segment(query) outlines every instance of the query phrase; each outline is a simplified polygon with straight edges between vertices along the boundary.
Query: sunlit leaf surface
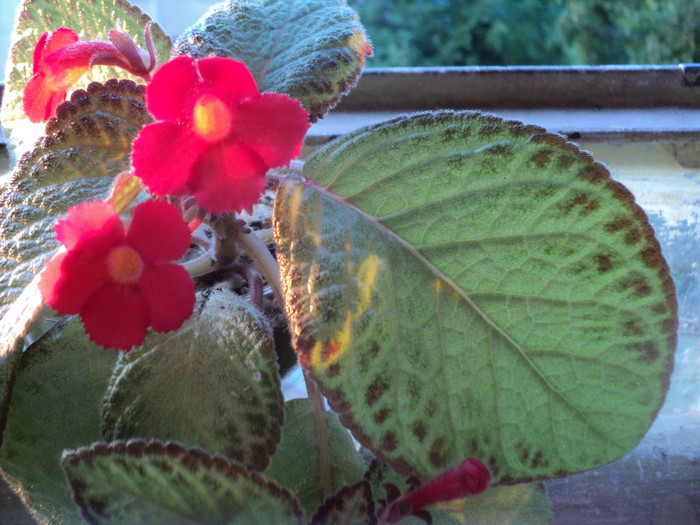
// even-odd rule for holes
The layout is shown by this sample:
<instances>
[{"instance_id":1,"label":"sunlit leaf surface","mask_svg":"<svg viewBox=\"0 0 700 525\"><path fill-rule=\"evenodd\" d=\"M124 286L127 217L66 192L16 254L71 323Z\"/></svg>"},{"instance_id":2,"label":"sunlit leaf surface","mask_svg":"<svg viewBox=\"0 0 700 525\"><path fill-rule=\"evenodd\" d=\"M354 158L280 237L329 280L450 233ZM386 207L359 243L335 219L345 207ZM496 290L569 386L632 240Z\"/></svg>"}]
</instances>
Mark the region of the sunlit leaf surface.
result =
<instances>
[{"instance_id":1,"label":"sunlit leaf surface","mask_svg":"<svg viewBox=\"0 0 700 525\"><path fill-rule=\"evenodd\" d=\"M469 112L442 112L404 117L356 132L330 144L307 161L304 172L310 181L286 180L277 193L274 224L288 317L299 359L359 441L404 474L433 475L470 455L490 465L496 482L536 479L584 470L609 462L631 450L648 429L664 398L673 361L677 324L674 286L652 230L632 195L587 154L541 129Z\"/></svg>"},{"instance_id":2,"label":"sunlit leaf surface","mask_svg":"<svg viewBox=\"0 0 700 525\"><path fill-rule=\"evenodd\" d=\"M174 45L177 52L197 57L205 57L210 55L227 56L244 62L251 71L261 92L268 91L286 94L300 101L309 114L312 122L322 117L345 94L356 84L367 55L371 53L371 47L355 11L348 6L344 0L303 0L284 2L273 0L233 0L217 4L195 25L184 33Z\"/></svg>"}]
</instances>

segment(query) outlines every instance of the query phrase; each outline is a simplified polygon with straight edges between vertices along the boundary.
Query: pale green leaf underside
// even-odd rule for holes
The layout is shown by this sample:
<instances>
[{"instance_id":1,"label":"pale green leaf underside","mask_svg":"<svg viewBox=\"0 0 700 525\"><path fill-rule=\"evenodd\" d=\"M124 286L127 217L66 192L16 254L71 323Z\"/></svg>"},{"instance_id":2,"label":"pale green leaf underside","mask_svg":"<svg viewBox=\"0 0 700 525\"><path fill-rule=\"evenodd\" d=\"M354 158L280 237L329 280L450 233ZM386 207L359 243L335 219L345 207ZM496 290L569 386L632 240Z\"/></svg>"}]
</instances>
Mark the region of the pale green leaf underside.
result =
<instances>
[{"instance_id":1,"label":"pale green leaf underside","mask_svg":"<svg viewBox=\"0 0 700 525\"><path fill-rule=\"evenodd\" d=\"M107 351L91 342L85 334L78 318L75 317L51 330L29 348L22 356L13 390L0 456L0 465L13 486L18 489L24 500L47 523L79 523L79 516L71 498L70 490L60 465L61 452L65 449L88 445L101 439L99 427L101 402L116 356L115 352Z\"/></svg>"},{"instance_id":2,"label":"pale green leaf underside","mask_svg":"<svg viewBox=\"0 0 700 525\"><path fill-rule=\"evenodd\" d=\"M200 296L193 315L175 332L150 334L141 346L120 356L105 397L102 415L104 436L107 441L132 438L154 439L179 442L188 447L194 446L238 462L249 468L263 471L267 466L280 438L283 415L283 402L271 330L263 315L241 297L230 291L215 289Z\"/></svg>"},{"instance_id":3,"label":"pale green leaf underside","mask_svg":"<svg viewBox=\"0 0 700 525\"><path fill-rule=\"evenodd\" d=\"M335 491L361 480L366 468L347 430L339 422L336 413L324 413L325 428L319 432L314 415L312 402L308 399L296 399L285 403L285 420L282 429L282 436L277 450L265 475L296 494L309 516L313 514L328 494L324 494L321 479L321 468L330 469L331 489ZM320 436L326 436L323 445L329 448L330 464L320 465Z\"/></svg>"},{"instance_id":4,"label":"pale green leaf underside","mask_svg":"<svg viewBox=\"0 0 700 525\"><path fill-rule=\"evenodd\" d=\"M671 369L677 321L674 289L665 260L645 216L626 189L610 179L607 170L572 145L544 130L473 113L444 111L401 118L354 133L327 146L307 161L304 172L314 183L289 180L282 184L275 203L274 226L290 325L301 364L312 374L355 437L404 474L432 475L470 455L489 463L497 482L528 480L584 470L610 461L628 452L646 432L664 397Z\"/></svg>"},{"instance_id":5,"label":"pale green leaf underside","mask_svg":"<svg viewBox=\"0 0 700 525\"><path fill-rule=\"evenodd\" d=\"M301 524L302 510L292 494L254 472L197 449L187 449L173 443L134 441L103 444L64 453L62 463L74 493L75 500L88 523L121 525L210 524Z\"/></svg>"},{"instance_id":6,"label":"pale green leaf underside","mask_svg":"<svg viewBox=\"0 0 700 525\"><path fill-rule=\"evenodd\" d=\"M69 104L63 106L59 117L48 124L46 134L31 152L24 155L10 176L10 181L0 189L0 315L41 269L45 261L57 245L54 233L54 223L69 207L85 201L105 196L114 176L129 169L132 142L142 127L151 120L144 106L144 89L130 81L124 80L92 85L86 92L82 90L74 93Z\"/></svg>"},{"instance_id":7,"label":"pale green leaf underside","mask_svg":"<svg viewBox=\"0 0 700 525\"><path fill-rule=\"evenodd\" d=\"M125 0L23 0L18 9L8 67L0 119L7 131L10 142L15 142L13 130L19 131L31 125L23 112L22 103L23 88L32 75L33 51L41 35L47 31L53 31L61 27L72 29L78 33L81 40L99 40L106 41L109 31L115 28L118 19L127 34L141 47L145 50L144 31L150 19L137 8ZM92 69L75 85L73 89L85 88L94 81L103 83L112 78L139 80L120 68L99 66ZM162 64L169 58L172 42L157 24L152 24L151 35L154 42L158 65Z\"/></svg>"},{"instance_id":8,"label":"pale green leaf underside","mask_svg":"<svg viewBox=\"0 0 700 525\"><path fill-rule=\"evenodd\" d=\"M337 103L338 99L354 86L360 74L365 55L370 52L369 43L354 10L347 6L345 0L295 0L291 1L269 0L233 0L217 4L194 26L186 31L177 41L175 47L178 53L198 57L213 55L230 57L244 62L251 71L261 92L268 91L286 94L301 101L313 121L321 117Z\"/></svg>"}]
</instances>

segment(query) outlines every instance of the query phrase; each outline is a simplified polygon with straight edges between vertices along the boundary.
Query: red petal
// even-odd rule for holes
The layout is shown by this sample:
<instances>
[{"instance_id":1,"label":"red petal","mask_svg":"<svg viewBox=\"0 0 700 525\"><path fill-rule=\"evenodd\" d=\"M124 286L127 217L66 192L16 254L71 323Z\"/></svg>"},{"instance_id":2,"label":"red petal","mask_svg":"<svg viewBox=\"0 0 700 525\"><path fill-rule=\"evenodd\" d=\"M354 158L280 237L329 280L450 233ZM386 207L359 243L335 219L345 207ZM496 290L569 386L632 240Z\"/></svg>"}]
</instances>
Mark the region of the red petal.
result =
<instances>
[{"instance_id":1,"label":"red petal","mask_svg":"<svg viewBox=\"0 0 700 525\"><path fill-rule=\"evenodd\" d=\"M227 212L233 210L240 211L245 208L257 203L264 190L266 166L255 152L244 146L236 143L222 143L213 146L203 153L193 168L190 180L190 190L197 200L198 204L213 213Z\"/></svg>"},{"instance_id":2,"label":"red petal","mask_svg":"<svg viewBox=\"0 0 700 525\"><path fill-rule=\"evenodd\" d=\"M78 41L79 39L78 35L75 31L65 28L58 28L58 29L47 34L44 47L41 54L44 57L68 46ZM40 44L43 38L43 36L40 40Z\"/></svg>"},{"instance_id":3,"label":"red petal","mask_svg":"<svg viewBox=\"0 0 700 525\"><path fill-rule=\"evenodd\" d=\"M27 117L34 123L43 122L54 116L56 109L61 102L65 100L67 91L64 89L58 91L54 91L53 87L43 74L36 74L29 80L25 86L23 94L23 108Z\"/></svg>"},{"instance_id":4,"label":"red petal","mask_svg":"<svg viewBox=\"0 0 700 525\"><path fill-rule=\"evenodd\" d=\"M195 299L194 283L185 269L179 265L167 263L162 263L146 269L139 283L143 296L149 305L152 329L161 332L165 332L177 329L189 318L193 311Z\"/></svg>"},{"instance_id":5,"label":"red petal","mask_svg":"<svg viewBox=\"0 0 700 525\"><path fill-rule=\"evenodd\" d=\"M112 285L102 287L91 296L80 312L83 325L91 340L104 347L128 350L142 342L146 336L149 323L148 306L142 294L131 286Z\"/></svg>"},{"instance_id":6,"label":"red petal","mask_svg":"<svg viewBox=\"0 0 700 525\"><path fill-rule=\"evenodd\" d=\"M236 138L246 145L255 150L269 167L275 167L286 165L301 153L304 137L309 127L308 115L298 101L285 95L269 93L264 93L259 97L243 102L238 109L236 116L236 122L233 133Z\"/></svg>"},{"instance_id":7,"label":"red petal","mask_svg":"<svg viewBox=\"0 0 700 525\"><path fill-rule=\"evenodd\" d=\"M67 253L62 251L53 256L52 258L47 261L44 268L40 274L40 279L38 285L39 291L41 292L43 300L50 306L55 302L55 286L61 275L60 267Z\"/></svg>"},{"instance_id":8,"label":"red petal","mask_svg":"<svg viewBox=\"0 0 700 525\"><path fill-rule=\"evenodd\" d=\"M59 313L64 314L72 314L79 313L81 309L90 296L107 283L111 281L106 264L106 250L93 250L95 242L87 242L77 248L70 251L63 258L60 268L60 274L53 288L53 296L49 302L48 298L46 303Z\"/></svg>"},{"instance_id":9,"label":"red petal","mask_svg":"<svg viewBox=\"0 0 700 525\"><path fill-rule=\"evenodd\" d=\"M146 89L146 102L148 110L156 119L178 121L189 114L195 101L194 99L199 77L194 59L186 56L179 56L167 62L156 71Z\"/></svg>"},{"instance_id":10,"label":"red petal","mask_svg":"<svg viewBox=\"0 0 700 525\"><path fill-rule=\"evenodd\" d=\"M243 62L223 57L211 57L198 60L196 64L203 80L200 92L212 92L225 101L229 102L232 108L236 107L241 100L258 96L258 90L254 78Z\"/></svg>"},{"instance_id":11,"label":"red petal","mask_svg":"<svg viewBox=\"0 0 700 525\"><path fill-rule=\"evenodd\" d=\"M44 53L46 42L51 32L45 32L40 38L37 44L34 49L33 54L33 73L37 73L39 69L39 65L42 57Z\"/></svg>"},{"instance_id":12,"label":"red petal","mask_svg":"<svg viewBox=\"0 0 700 525\"><path fill-rule=\"evenodd\" d=\"M121 232L122 237L124 231L123 226L116 213L112 204L100 201L90 201L69 209L65 218L58 221L55 226L57 239L69 250L75 247L80 240L95 234L116 236ZM104 226L108 227L106 231L101 231Z\"/></svg>"},{"instance_id":13,"label":"red petal","mask_svg":"<svg viewBox=\"0 0 700 525\"><path fill-rule=\"evenodd\" d=\"M157 122L143 127L133 144L132 161L135 175L140 177L151 192L157 195L182 195L187 192L187 182L193 165L203 150L207 147L207 143L198 138L187 128L171 122Z\"/></svg>"},{"instance_id":14,"label":"red petal","mask_svg":"<svg viewBox=\"0 0 700 525\"><path fill-rule=\"evenodd\" d=\"M148 262L165 262L179 259L189 247L191 242L190 231L187 224L182 218L177 208L173 205L164 201L155 201L151 200L139 204L135 209L127 234L127 243L132 247Z\"/></svg>"}]
</instances>

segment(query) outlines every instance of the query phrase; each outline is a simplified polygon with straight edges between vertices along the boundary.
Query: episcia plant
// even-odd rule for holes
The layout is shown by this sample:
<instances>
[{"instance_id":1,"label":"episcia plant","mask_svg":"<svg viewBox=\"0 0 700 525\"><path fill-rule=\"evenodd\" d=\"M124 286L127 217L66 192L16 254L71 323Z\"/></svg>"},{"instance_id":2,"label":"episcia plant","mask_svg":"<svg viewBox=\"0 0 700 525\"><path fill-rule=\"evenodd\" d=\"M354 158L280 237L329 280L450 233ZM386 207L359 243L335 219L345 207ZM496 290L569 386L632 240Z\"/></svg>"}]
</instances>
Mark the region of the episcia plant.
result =
<instances>
[{"instance_id":1,"label":"episcia plant","mask_svg":"<svg viewBox=\"0 0 700 525\"><path fill-rule=\"evenodd\" d=\"M353 132L319 148L302 147L310 124L323 116L356 84L371 46L354 11L341 0L232 0L217 5L173 43L149 18L124 0L24 0L19 7L1 113L14 165L0 189L0 465L7 480L40 523L358 523L550 523L551 511L540 481L598 467L628 453L646 433L664 399L673 363L677 322L674 285L651 226L630 192L584 151L541 128L470 111L437 111L407 115ZM308 397L285 401L279 370L292 350Z\"/></svg>"}]
</instances>

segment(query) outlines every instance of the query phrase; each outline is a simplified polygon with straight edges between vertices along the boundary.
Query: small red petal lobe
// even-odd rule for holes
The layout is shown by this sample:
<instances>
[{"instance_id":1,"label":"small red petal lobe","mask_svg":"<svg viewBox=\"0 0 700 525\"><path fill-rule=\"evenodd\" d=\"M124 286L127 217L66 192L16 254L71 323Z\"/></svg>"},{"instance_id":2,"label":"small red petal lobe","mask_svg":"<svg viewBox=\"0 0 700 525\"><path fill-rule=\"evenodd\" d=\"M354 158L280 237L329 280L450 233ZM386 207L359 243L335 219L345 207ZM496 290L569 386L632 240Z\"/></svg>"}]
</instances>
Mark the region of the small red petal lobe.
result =
<instances>
[{"instance_id":1,"label":"small red petal lobe","mask_svg":"<svg viewBox=\"0 0 700 525\"><path fill-rule=\"evenodd\" d=\"M301 153L304 137L310 125L308 121L308 113L303 109L298 101L285 95L266 93L259 97L243 102L238 109L234 133L238 140L256 151L269 167L279 167L287 164Z\"/></svg>"},{"instance_id":2,"label":"small red petal lobe","mask_svg":"<svg viewBox=\"0 0 700 525\"><path fill-rule=\"evenodd\" d=\"M175 206L167 202L150 200L138 205L135 210L126 237L127 243L132 247L149 263L164 262L176 260L183 256L189 247L191 242L190 230Z\"/></svg>"},{"instance_id":3,"label":"small red petal lobe","mask_svg":"<svg viewBox=\"0 0 700 525\"><path fill-rule=\"evenodd\" d=\"M29 80L25 86L23 94L23 110L32 123L44 122L55 115L56 108L66 99L67 89L56 90L49 80L41 73L35 75Z\"/></svg>"},{"instance_id":4,"label":"small red petal lobe","mask_svg":"<svg viewBox=\"0 0 700 525\"><path fill-rule=\"evenodd\" d=\"M146 103L148 110L155 119L162 120L180 121L187 115L195 101L196 87L199 81L199 76L193 57L181 56L172 59L161 66L154 74L146 89Z\"/></svg>"},{"instance_id":5,"label":"small red petal lobe","mask_svg":"<svg viewBox=\"0 0 700 525\"><path fill-rule=\"evenodd\" d=\"M254 78L244 63L223 57L209 57L197 61L197 67L203 80L199 89L200 93L211 93L220 98L229 100L232 107L238 106L239 101L258 96L258 90Z\"/></svg>"},{"instance_id":6,"label":"small red petal lobe","mask_svg":"<svg viewBox=\"0 0 700 525\"><path fill-rule=\"evenodd\" d=\"M254 151L240 144L222 143L211 147L201 156L193 168L190 183L190 190L200 205L213 213L218 213L234 210L238 212L257 203L264 190L265 184L265 174L268 169Z\"/></svg>"},{"instance_id":7,"label":"small red petal lobe","mask_svg":"<svg viewBox=\"0 0 700 525\"><path fill-rule=\"evenodd\" d=\"M142 342L145 338L150 321L149 307L142 294L138 289L132 286L111 284L102 287L92 294L86 302L80 312L83 325L91 340L105 348L112 348L120 350L128 350Z\"/></svg>"},{"instance_id":8,"label":"small red petal lobe","mask_svg":"<svg viewBox=\"0 0 700 525\"><path fill-rule=\"evenodd\" d=\"M85 238L93 233L99 232L104 226L108 224L115 230L113 235L117 235L119 231L123 232L123 226L121 222L118 218L112 204L100 201L90 201L74 207L70 208L65 218L58 221L55 227L57 240L63 244L69 250L75 247L78 241Z\"/></svg>"},{"instance_id":9,"label":"small red petal lobe","mask_svg":"<svg viewBox=\"0 0 700 525\"><path fill-rule=\"evenodd\" d=\"M200 155L208 146L207 142L199 138L189 129L176 123L168 121L162 121L147 125L142 129L133 144L132 157L133 173L140 178L151 193L161 196L170 195L184 195L187 191L188 181L192 167Z\"/></svg>"},{"instance_id":10,"label":"small red petal lobe","mask_svg":"<svg viewBox=\"0 0 700 525\"><path fill-rule=\"evenodd\" d=\"M167 332L179 328L192 314L195 302L194 283L185 269L179 265L168 263L162 263L153 266L145 271L140 284L144 299L148 302L152 329L161 332Z\"/></svg>"},{"instance_id":11,"label":"small red petal lobe","mask_svg":"<svg viewBox=\"0 0 700 525\"><path fill-rule=\"evenodd\" d=\"M40 279L38 285L39 291L41 292L43 300L50 306L55 302L55 288L61 274L61 266L66 254L65 252L59 252L46 262L45 266L40 275Z\"/></svg>"}]
</instances>

